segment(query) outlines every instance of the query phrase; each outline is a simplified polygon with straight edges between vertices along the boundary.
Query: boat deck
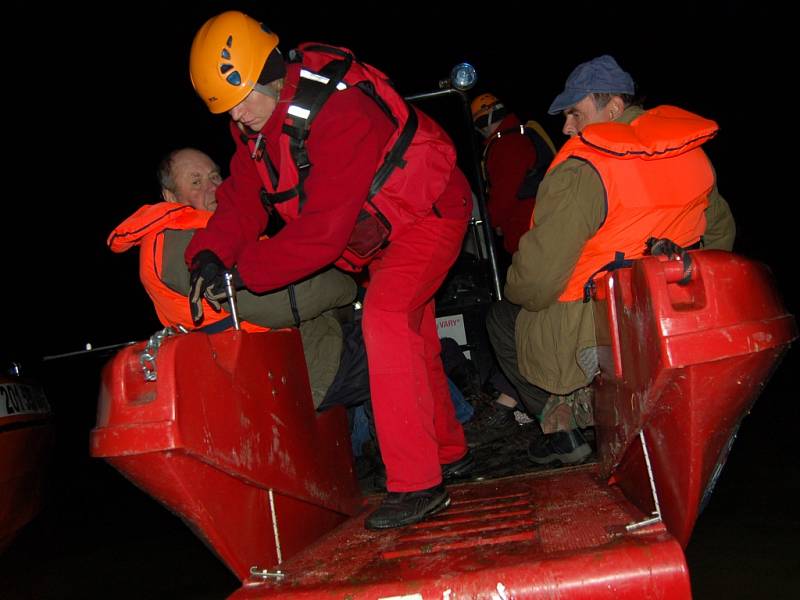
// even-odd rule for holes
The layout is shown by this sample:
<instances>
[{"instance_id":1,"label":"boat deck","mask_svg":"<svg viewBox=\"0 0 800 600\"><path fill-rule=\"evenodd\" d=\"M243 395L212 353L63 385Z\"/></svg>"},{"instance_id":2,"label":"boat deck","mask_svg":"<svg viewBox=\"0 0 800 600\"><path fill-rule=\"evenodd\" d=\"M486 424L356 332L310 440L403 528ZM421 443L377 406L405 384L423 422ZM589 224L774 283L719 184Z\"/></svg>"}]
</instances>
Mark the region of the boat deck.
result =
<instances>
[{"instance_id":1,"label":"boat deck","mask_svg":"<svg viewBox=\"0 0 800 600\"><path fill-rule=\"evenodd\" d=\"M363 517L380 502L380 496L369 496L364 511L315 544L269 571L281 571L277 578L252 577L232 598L402 598L408 600L431 598L493 597L499 598L556 597L568 591L570 598L647 598L678 598L690 598L687 570L680 546L660 524L630 529L625 527L647 518L615 488L598 479L595 464L461 484L450 487L452 502L447 509L422 523L386 532L365 531Z\"/></svg>"}]
</instances>

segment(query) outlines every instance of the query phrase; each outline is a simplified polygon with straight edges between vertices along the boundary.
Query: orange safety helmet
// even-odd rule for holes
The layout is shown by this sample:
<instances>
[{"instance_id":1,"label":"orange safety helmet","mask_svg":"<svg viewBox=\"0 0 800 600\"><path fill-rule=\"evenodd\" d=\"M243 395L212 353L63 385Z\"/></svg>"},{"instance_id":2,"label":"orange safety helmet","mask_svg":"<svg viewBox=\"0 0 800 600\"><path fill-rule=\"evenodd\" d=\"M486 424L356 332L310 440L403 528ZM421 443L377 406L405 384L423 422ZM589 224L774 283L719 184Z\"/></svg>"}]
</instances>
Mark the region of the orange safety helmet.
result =
<instances>
[{"instance_id":1,"label":"orange safety helmet","mask_svg":"<svg viewBox=\"0 0 800 600\"><path fill-rule=\"evenodd\" d=\"M209 19L196 34L190 51L190 76L194 89L207 105L210 111L216 114L227 112L243 100L258 83L258 79L267 59L279 42L278 36L250 17L238 11L227 11Z\"/></svg>"},{"instance_id":2,"label":"orange safety helmet","mask_svg":"<svg viewBox=\"0 0 800 600\"><path fill-rule=\"evenodd\" d=\"M498 105L502 106L497 97L490 93L484 93L474 99L471 104L472 121L476 121L480 118L490 113Z\"/></svg>"}]
</instances>

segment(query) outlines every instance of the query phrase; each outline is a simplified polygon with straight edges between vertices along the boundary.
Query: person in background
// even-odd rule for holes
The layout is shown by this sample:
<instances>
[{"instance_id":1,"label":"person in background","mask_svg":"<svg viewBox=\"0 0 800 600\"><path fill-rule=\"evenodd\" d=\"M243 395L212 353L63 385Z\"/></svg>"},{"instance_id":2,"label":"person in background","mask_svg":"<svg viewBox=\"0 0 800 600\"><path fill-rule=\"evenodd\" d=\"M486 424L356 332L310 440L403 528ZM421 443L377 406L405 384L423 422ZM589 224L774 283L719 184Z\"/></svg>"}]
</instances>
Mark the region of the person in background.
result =
<instances>
[{"instance_id":1,"label":"person in background","mask_svg":"<svg viewBox=\"0 0 800 600\"><path fill-rule=\"evenodd\" d=\"M717 123L671 105L645 110L634 101L634 81L611 56L604 55L577 66L567 79L565 89L552 103L548 112L564 115L563 133L570 137L558 153L539 187L532 228L522 236L507 276L504 301L494 305L487 316L487 329L500 365L529 413L537 417L546 435L535 437L528 450L529 459L538 465L580 463L592 452L577 425L590 423L591 397L589 385L599 370L592 303L584 301L584 288L594 275L614 263L617 251L632 260L645 255L648 238L666 238L684 248L732 249L736 228L730 209L717 188L715 172L701 146L717 133ZM495 410L508 410L500 403L517 404L502 394ZM564 408L573 414L564 420Z\"/></svg>"},{"instance_id":2,"label":"person in background","mask_svg":"<svg viewBox=\"0 0 800 600\"><path fill-rule=\"evenodd\" d=\"M529 230L539 184L555 154L555 148L549 136L537 121L529 121L524 123L493 94L485 93L476 97L471 104L472 117L475 128L484 140L482 164L485 182L489 221L502 243L497 253L500 268L504 274L510 265L513 253L517 251L520 237ZM518 392L501 370L495 370L489 380L490 387L501 394L464 427L469 447L481 446L512 435L520 428L515 413L518 409Z\"/></svg>"},{"instance_id":3,"label":"person in background","mask_svg":"<svg viewBox=\"0 0 800 600\"><path fill-rule=\"evenodd\" d=\"M471 108L474 126L484 140L484 147L482 164L487 187L487 205L490 222L495 231L502 239L502 245L509 259L517 249L520 237L528 231L536 199L536 190L555 153L555 147L544 129L535 120L524 123L491 93L484 93L474 99Z\"/></svg>"}]
</instances>

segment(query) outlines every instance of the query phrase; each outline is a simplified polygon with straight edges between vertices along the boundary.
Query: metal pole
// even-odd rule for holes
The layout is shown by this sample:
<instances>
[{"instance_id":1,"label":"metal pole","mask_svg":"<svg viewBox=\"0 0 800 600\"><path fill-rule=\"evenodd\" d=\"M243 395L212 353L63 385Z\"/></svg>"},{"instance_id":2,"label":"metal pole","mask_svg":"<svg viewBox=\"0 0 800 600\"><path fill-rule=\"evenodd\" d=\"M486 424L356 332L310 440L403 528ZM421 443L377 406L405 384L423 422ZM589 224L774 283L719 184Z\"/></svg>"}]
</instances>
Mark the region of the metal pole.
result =
<instances>
[{"instance_id":1,"label":"metal pole","mask_svg":"<svg viewBox=\"0 0 800 600\"><path fill-rule=\"evenodd\" d=\"M458 92L461 97L468 127L472 158L472 165L475 172L477 183L477 191L476 195L479 213L486 241L496 300L502 300L502 293L494 242L494 236L488 214L485 193L486 187L481 166L481 155L473 129L473 123L469 100L464 92Z\"/></svg>"},{"instance_id":2,"label":"metal pole","mask_svg":"<svg viewBox=\"0 0 800 600\"><path fill-rule=\"evenodd\" d=\"M138 343L135 341L130 341L128 342L120 343L98 347L94 347L90 344L86 344L86 349L82 350L69 352L55 355L50 355L42 357L43 361L55 360L74 356L83 355L121 348Z\"/></svg>"},{"instance_id":3,"label":"metal pole","mask_svg":"<svg viewBox=\"0 0 800 600\"><path fill-rule=\"evenodd\" d=\"M428 92L405 96L405 100L409 101L413 101L426 99L438 97L453 94L457 94L461 93L454 89L445 89L432 92Z\"/></svg>"},{"instance_id":4,"label":"metal pole","mask_svg":"<svg viewBox=\"0 0 800 600\"><path fill-rule=\"evenodd\" d=\"M502 292L494 243L494 237L486 207L485 191L486 187L480 162L481 156L473 131L473 124L469 101L467 95L462 91L452 88L405 96L406 101L420 100L455 94L461 97L469 133L470 149L472 156L472 168L474 169L478 188L476 196L480 221L479 225L483 227L495 296L498 301L502 299ZM476 248L480 247L476 243Z\"/></svg>"},{"instance_id":5,"label":"metal pole","mask_svg":"<svg viewBox=\"0 0 800 600\"><path fill-rule=\"evenodd\" d=\"M225 285L225 289L229 305L231 317L232 317L235 330L240 330L240 323L239 319L235 293L232 282L233 280L233 275L229 272L225 272L224 275Z\"/></svg>"}]
</instances>

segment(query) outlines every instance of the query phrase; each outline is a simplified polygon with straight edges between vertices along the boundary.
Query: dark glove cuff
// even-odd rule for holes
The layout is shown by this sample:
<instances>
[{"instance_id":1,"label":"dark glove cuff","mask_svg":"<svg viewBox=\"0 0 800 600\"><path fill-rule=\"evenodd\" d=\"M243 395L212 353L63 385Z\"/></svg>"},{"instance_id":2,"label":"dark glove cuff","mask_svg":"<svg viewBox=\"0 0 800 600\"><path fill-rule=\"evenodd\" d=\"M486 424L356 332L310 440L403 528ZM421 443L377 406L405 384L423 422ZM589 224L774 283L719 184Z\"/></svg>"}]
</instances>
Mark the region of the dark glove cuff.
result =
<instances>
[{"instance_id":1,"label":"dark glove cuff","mask_svg":"<svg viewBox=\"0 0 800 600\"><path fill-rule=\"evenodd\" d=\"M192 260L191 269L192 272L198 272L204 276L207 280L213 278L217 273L225 270L225 265L213 251L205 249L197 253Z\"/></svg>"}]
</instances>

